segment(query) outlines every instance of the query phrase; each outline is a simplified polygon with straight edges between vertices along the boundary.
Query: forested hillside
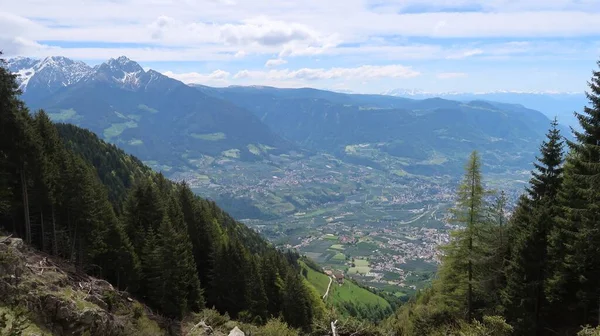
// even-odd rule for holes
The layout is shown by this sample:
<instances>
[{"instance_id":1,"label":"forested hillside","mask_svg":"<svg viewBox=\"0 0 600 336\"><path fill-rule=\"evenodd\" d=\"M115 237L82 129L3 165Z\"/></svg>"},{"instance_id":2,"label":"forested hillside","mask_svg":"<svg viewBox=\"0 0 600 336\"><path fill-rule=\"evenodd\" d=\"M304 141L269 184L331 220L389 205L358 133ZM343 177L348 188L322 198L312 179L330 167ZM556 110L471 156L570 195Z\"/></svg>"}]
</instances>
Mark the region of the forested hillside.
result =
<instances>
[{"instance_id":1,"label":"forested hillside","mask_svg":"<svg viewBox=\"0 0 600 336\"><path fill-rule=\"evenodd\" d=\"M4 67L0 68L0 227L41 251L72 261L79 271L104 278L121 290L126 291L165 316L179 319L206 306L215 307L222 313L228 313L231 317L262 324L272 317L281 317L292 326L309 330L313 319L324 312L318 310L317 300L302 279L297 261L298 254L278 252L256 233L234 220L213 203L195 196L185 183L176 184L144 167L137 159L98 139L94 134L71 125L54 125L44 111L30 112L20 99L15 79Z\"/></svg>"},{"instance_id":2,"label":"forested hillside","mask_svg":"<svg viewBox=\"0 0 600 336\"><path fill-rule=\"evenodd\" d=\"M396 329L401 335L444 335L452 332L456 325L473 319L494 325L494 335L589 335L598 335L599 330L595 331L586 326L598 326L600 322L600 253L600 229L598 225L600 194L600 146L600 71L596 70L589 84L589 106L575 114L583 131L574 131L575 141L565 140L559 130L556 119L552 124L535 163L530 182L508 222L503 197L498 197L490 204L489 191L484 190L481 180L481 162L477 153L473 153L468 163L464 179L459 189L453 218L465 228L454 233L454 239L446 247L442 265L432 287L423 291L409 304L399 310L395 319Z\"/></svg>"}]
</instances>

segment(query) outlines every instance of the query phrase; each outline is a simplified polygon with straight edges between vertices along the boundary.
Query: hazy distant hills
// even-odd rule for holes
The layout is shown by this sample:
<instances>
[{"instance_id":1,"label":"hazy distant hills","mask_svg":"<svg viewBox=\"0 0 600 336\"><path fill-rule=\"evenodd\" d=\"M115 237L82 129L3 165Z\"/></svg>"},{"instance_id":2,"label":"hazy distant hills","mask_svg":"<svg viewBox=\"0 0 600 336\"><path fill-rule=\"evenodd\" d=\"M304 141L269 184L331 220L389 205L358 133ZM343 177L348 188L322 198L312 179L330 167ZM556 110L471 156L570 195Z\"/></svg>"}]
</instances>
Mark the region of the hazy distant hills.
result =
<instances>
[{"instance_id":1,"label":"hazy distant hills","mask_svg":"<svg viewBox=\"0 0 600 336\"><path fill-rule=\"evenodd\" d=\"M583 92L579 93L543 92L519 92L505 91L474 93L431 93L415 90L409 90L395 89L382 93L385 95L416 99L425 99L433 97L441 97L447 99L463 101L482 100L516 104L520 104L529 108L540 111L550 118L554 118L556 116L561 124L575 127L579 127L577 120L572 113L575 111L581 111L583 107L588 104L587 98Z\"/></svg>"},{"instance_id":2,"label":"hazy distant hills","mask_svg":"<svg viewBox=\"0 0 600 336\"><path fill-rule=\"evenodd\" d=\"M351 95L312 89L280 89L268 87L232 87L218 89L198 86L200 91L229 101L253 112L266 124L280 135L302 146L314 151L327 151L352 161L355 149L369 146L375 151L405 160L408 164L405 170L415 174L426 172L437 173L461 169L463 160L469 152L476 149L483 153L484 160L501 169L505 167L526 167L531 161L541 139L549 126L549 119L541 113L519 105L484 101L480 100L467 102L437 98L419 100L381 95ZM360 161L371 166L377 163L365 161L364 155ZM428 164L433 160L440 164Z\"/></svg>"},{"instance_id":3,"label":"hazy distant hills","mask_svg":"<svg viewBox=\"0 0 600 336\"><path fill-rule=\"evenodd\" d=\"M346 161L381 168L391 160L403 165L402 170L412 174L433 174L459 171L467 154L474 149L481 151L485 162L495 169L528 168L550 122L543 113L510 102L509 96L449 96L452 100L439 98L415 99L390 95L347 94L313 89L282 89L260 86L216 88L198 85L192 87L152 70L145 71L139 64L125 57L110 60L94 67L62 57L50 57L40 60L21 58L9 60L9 70L19 75L24 99L32 108L45 108L54 120L74 123L89 129L157 167L179 170L194 169L195 163L203 160L252 161L270 160L272 155L288 154L304 150L331 153ZM488 101L493 97L498 97L498 102Z\"/></svg>"}]
</instances>

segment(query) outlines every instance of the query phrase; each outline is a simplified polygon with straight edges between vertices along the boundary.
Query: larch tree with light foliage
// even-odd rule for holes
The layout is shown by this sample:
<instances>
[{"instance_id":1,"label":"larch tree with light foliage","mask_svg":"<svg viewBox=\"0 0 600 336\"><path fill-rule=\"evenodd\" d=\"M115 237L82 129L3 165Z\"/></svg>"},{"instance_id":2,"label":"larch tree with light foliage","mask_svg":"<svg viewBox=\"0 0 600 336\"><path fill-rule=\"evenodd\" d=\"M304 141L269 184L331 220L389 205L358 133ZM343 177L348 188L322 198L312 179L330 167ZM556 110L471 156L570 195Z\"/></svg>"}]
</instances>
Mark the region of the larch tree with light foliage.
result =
<instances>
[{"instance_id":1,"label":"larch tree with light foliage","mask_svg":"<svg viewBox=\"0 0 600 336\"><path fill-rule=\"evenodd\" d=\"M452 238L450 243L444 247L444 255L437 282L442 302L454 314L460 315L470 321L474 316L483 293L479 293L478 281L481 276L479 270L478 263L483 252L481 244L481 231L486 222L486 216L484 196L485 192L482 183L480 159L478 153L474 151L470 156L466 166L464 178L458 189L456 204L451 210L454 223L459 224L465 228L452 232Z\"/></svg>"}]
</instances>

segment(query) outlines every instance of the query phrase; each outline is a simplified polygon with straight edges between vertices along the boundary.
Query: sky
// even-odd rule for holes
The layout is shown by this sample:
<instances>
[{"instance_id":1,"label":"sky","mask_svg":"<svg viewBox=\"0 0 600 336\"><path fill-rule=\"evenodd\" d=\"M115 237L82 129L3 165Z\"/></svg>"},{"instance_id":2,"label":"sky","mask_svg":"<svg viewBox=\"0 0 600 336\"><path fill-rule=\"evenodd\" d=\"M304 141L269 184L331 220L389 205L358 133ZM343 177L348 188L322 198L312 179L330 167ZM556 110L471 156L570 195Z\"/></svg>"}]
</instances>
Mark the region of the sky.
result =
<instances>
[{"instance_id":1,"label":"sky","mask_svg":"<svg viewBox=\"0 0 600 336\"><path fill-rule=\"evenodd\" d=\"M523 91L583 92L600 55L600 0L217 0L0 0L0 47L5 57L24 56L37 58L58 55L84 61L92 65L123 55L135 60L145 68L151 68L184 82L216 86L239 85L267 85L283 87L313 87L344 92L379 93L394 89L415 89L430 92L483 92L500 90Z\"/></svg>"}]
</instances>

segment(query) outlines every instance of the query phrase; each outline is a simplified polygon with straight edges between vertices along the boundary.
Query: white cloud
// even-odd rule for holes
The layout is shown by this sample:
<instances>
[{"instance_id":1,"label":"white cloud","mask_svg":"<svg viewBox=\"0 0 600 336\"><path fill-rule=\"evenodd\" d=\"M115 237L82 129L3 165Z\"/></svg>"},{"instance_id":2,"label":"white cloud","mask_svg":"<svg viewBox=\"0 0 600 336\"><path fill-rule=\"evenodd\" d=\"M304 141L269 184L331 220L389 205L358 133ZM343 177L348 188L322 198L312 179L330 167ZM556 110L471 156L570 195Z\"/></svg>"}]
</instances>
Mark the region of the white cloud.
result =
<instances>
[{"instance_id":1,"label":"white cloud","mask_svg":"<svg viewBox=\"0 0 600 336\"><path fill-rule=\"evenodd\" d=\"M389 6L387 8L394 8L401 11L415 7L430 11L451 10L457 11L458 10L479 9L484 11L507 12L521 10L594 10L598 11L596 0L547 0L543 1L533 0L519 0L521 1L508 0L428 0L425 6L422 0L393 0L388 2ZM368 2L375 3L379 0L369 0Z\"/></svg>"},{"instance_id":2,"label":"white cloud","mask_svg":"<svg viewBox=\"0 0 600 336\"><path fill-rule=\"evenodd\" d=\"M288 63L287 62L287 61L283 59L279 59L280 58L276 59L270 59L265 63L265 67L274 67Z\"/></svg>"},{"instance_id":3,"label":"white cloud","mask_svg":"<svg viewBox=\"0 0 600 336\"><path fill-rule=\"evenodd\" d=\"M0 12L0 49L7 57L24 54L27 54L46 48L29 37L36 32L44 28L28 19L9 13Z\"/></svg>"},{"instance_id":4,"label":"white cloud","mask_svg":"<svg viewBox=\"0 0 600 336\"><path fill-rule=\"evenodd\" d=\"M279 54L279 57L289 57L308 56L312 56L316 55L323 54L330 52L336 47L339 42L335 41L336 37L332 37L330 41L326 42L321 45L310 45L294 43L289 43L284 46Z\"/></svg>"},{"instance_id":5,"label":"white cloud","mask_svg":"<svg viewBox=\"0 0 600 336\"><path fill-rule=\"evenodd\" d=\"M483 50L479 49L467 49L469 50L465 50L454 53L449 54L449 55L445 57L448 59L461 59L470 57L483 54L484 52Z\"/></svg>"},{"instance_id":6,"label":"white cloud","mask_svg":"<svg viewBox=\"0 0 600 336\"><path fill-rule=\"evenodd\" d=\"M461 72L446 72L444 73L438 73L436 77L439 79L448 79L463 78L469 76L465 73Z\"/></svg>"},{"instance_id":7,"label":"white cloud","mask_svg":"<svg viewBox=\"0 0 600 336\"><path fill-rule=\"evenodd\" d=\"M320 37L318 33L307 26L301 24L270 20L260 16L259 18L247 20L241 24L226 24L219 27L220 37L226 43L236 45L246 45L254 43L267 46L280 46L293 41L318 41Z\"/></svg>"},{"instance_id":8,"label":"white cloud","mask_svg":"<svg viewBox=\"0 0 600 336\"><path fill-rule=\"evenodd\" d=\"M431 11L463 8L465 12L434 12L403 14L401 9L423 7L421 0L332 0L326 2L319 0L269 2L265 0L204 0L192 1L156 0L149 2L141 0L91 1L63 0L56 2L41 2L37 0L20 0L3 3L4 13L0 13L0 38L4 48L23 55L37 55L52 52L39 41L138 43L141 47L128 47L118 53L145 60L167 60L168 54L175 60L196 60L200 61L223 60L241 62L247 55L262 56L276 54L280 58L336 55L353 56L355 65L376 60L390 62L417 59L461 59L475 56L486 57L500 57L524 55L535 47L514 45L491 50L480 43L464 42L423 45L410 43L411 37L427 36L441 39L507 37L524 42L529 38L600 36L600 8L595 0L430 0L425 9ZM52 49L76 58L98 59L116 51L101 47L93 48L76 47L68 49ZM385 36L401 36L404 42L386 42ZM13 41L15 37L28 42L28 47ZM466 12L471 7L480 9L484 12ZM557 50L550 52L549 56L563 53ZM21 22L17 30L11 22ZM384 4L376 9L373 4ZM8 22L12 28L4 29ZM369 43L380 40L380 44Z\"/></svg>"},{"instance_id":9,"label":"white cloud","mask_svg":"<svg viewBox=\"0 0 600 336\"><path fill-rule=\"evenodd\" d=\"M453 69L454 63L461 62L461 71L469 72L469 81L433 81L438 85L458 85L476 80L478 72L487 72L499 65L520 74L528 67L519 61L546 60L584 60L592 65L600 50L600 7L597 0L428 0L425 5L422 0L306 0L302 1L232 0L62 0L53 2L34 0L0 1L0 48L11 55L35 56L62 55L78 59L99 61L124 54L140 62L162 62L162 70L178 71L176 61L206 62L208 68L232 72L228 77L207 73L192 73L185 79L215 83L246 81L250 84L266 83L271 85L300 86L309 81L314 86L329 87L348 78L353 79L355 84L368 79L369 88L409 76L413 70L386 68L387 74L380 73L383 64L407 64L412 61L440 60L440 68ZM283 58L302 68L282 70ZM563 67L584 68L572 62ZM56 47L62 42L69 42L69 47ZM363 69L362 64L373 64L368 71ZM432 68L433 78L442 70ZM432 77L423 75L417 81ZM511 61L494 63L497 59Z\"/></svg>"},{"instance_id":10,"label":"white cloud","mask_svg":"<svg viewBox=\"0 0 600 336\"><path fill-rule=\"evenodd\" d=\"M91 37L111 40L120 35L137 35L161 16L173 18L182 23L180 32L194 39L224 39L234 43L255 42L266 45L280 45L286 41L296 41L338 34L345 40L364 40L367 36L396 34L407 36L473 37L488 36L521 37L526 36L568 36L598 34L600 30L600 9L596 0L429 0L426 9L433 10L481 8L484 12L467 12L459 13L447 12L407 14L398 14L404 7L422 7L423 0L334 0L328 1L316 0L292 1L240 0L233 6L226 1L204 0L192 1L158 0L149 2L140 0L97 1L62 0L58 2L42 2L38 0L21 0L3 2L3 10L26 17L47 20L52 23L77 27L68 29L48 28L60 31L64 38L68 40L69 30L94 30L98 36ZM194 24L205 27L211 34L194 34ZM113 26L120 29L104 32L94 28L109 28ZM380 10L373 9L373 4L383 4ZM160 32L145 32L159 36Z\"/></svg>"},{"instance_id":11,"label":"white cloud","mask_svg":"<svg viewBox=\"0 0 600 336\"><path fill-rule=\"evenodd\" d=\"M388 14L380 14L372 18L373 22L379 22L373 27L368 27L367 32L372 29L373 33L390 31L393 27L395 34L407 36L423 36L445 38L476 37L554 37L588 35L600 34L600 13L592 13L573 11L526 11L524 12L472 12L450 13Z\"/></svg>"},{"instance_id":12,"label":"white cloud","mask_svg":"<svg viewBox=\"0 0 600 336\"><path fill-rule=\"evenodd\" d=\"M285 69L281 70L260 71L254 70L243 70L234 75L234 79L258 79L281 80L291 79L312 81L317 80L344 79L364 79L387 78L411 78L419 76L419 72L414 70L410 67L399 65L385 65L381 66L363 65L363 66L352 68L333 68L329 69L315 68L304 68L296 70Z\"/></svg>"},{"instance_id":13,"label":"white cloud","mask_svg":"<svg viewBox=\"0 0 600 336\"><path fill-rule=\"evenodd\" d=\"M183 82L187 84L222 84L226 83L229 78L231 74L226 71L220 70L216 70L209 74L203 74L195 72L183 73L176 73L169 71L163 72L164 75L178 80Z\"/></svg>"}]
</instances>

